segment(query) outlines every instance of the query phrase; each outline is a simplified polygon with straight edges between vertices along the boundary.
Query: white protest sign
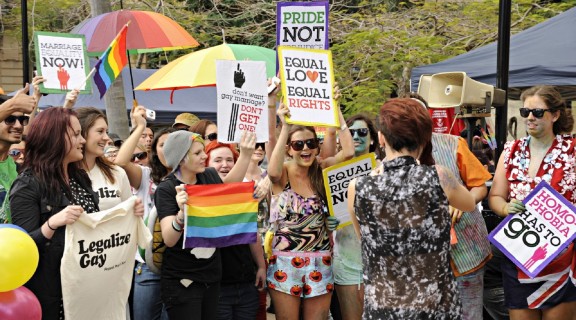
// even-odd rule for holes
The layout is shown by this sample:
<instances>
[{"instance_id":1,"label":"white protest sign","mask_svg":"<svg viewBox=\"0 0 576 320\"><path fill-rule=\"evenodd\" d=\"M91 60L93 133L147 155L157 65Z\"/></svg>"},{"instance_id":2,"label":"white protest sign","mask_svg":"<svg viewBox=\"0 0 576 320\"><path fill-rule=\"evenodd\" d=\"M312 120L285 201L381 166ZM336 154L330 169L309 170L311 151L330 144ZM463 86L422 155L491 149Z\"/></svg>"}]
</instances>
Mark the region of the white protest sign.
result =
<instances>
[{"instance_id":1,"label":"white protest sign","mask_svg":"<svg viewBox=\"0 0 576 320\"><path fill-rule=\"evenodd\" d=\"M330 215L337 217L340 222L338 229L351 224L350 217L347 209L348 199L347 193L349 182L354 178L368 175L376 165L375 154L369 153L324 169L323 172L324 182Z\"/></svg>"},{"instance_id":2,"label":"white protest sign","mask_svg":"<svg viewBox=\"0 0 576 320\"><path fill-rule=\"evenodd\" d=\"M328 1L315 1L313 2L277 2L277 45L291 46L295 47L313 49L329 49L328 29L328 24L329 6Z\"/></svg>"},{"instance_id":3,"label":"white protest sign","mask_svg":"<svg viewBox=\"0 0 576 320\"><path fill-rule=\"evenodd\" d=\"M326 126L339 127L337 105L333 98L334 77L331 52L327 50L313 50L280 46L278 52L283 99L284 104L290 109L290 118L286 118L288 123L312 126Z\"/></svg>"},{"instance_id":4,"label":"white protest sign","mask_svg":"<svg viewBox=\"0 0 576 320\"><path fill-rule=\"evenodd\" d=\"M576 208L543 180L526 198L523 202L527 210L522 213L508 215L506 219L502 221L498 227L490 233L489 240L505 254L521 269L532 278L536 277L542 269L546 267L561 251L573 241L576 236Z\"/></svg>"},{"instance_id":5,"label":"white protest sign","mask_svg":"<svg viewBox=\"0 0 576 320\"><path fill-rule=\"evenodd\" d=\"M83 84L90 70L90 65L87 54L84 35L46 32L35 32L35 45L36 67L37 74L44 77L47 80L40 85L40 92L45 93L64 93L76 88L80 89L80 93L91 93L91 81L87 81Z\"/></svg>"},{"instance_id":6,"label":"white protest sign","mask_svg":"<svg viewBox=\"0 0 576 320\"><path fill-rule=\"evenodd\" d=\"M268 120L266 72L265 62L257 61L216 60L217 100L218 141L231 143L240 141L242 131L256 132L257 142L268 142Z\"/></svg>"}]
</instances>

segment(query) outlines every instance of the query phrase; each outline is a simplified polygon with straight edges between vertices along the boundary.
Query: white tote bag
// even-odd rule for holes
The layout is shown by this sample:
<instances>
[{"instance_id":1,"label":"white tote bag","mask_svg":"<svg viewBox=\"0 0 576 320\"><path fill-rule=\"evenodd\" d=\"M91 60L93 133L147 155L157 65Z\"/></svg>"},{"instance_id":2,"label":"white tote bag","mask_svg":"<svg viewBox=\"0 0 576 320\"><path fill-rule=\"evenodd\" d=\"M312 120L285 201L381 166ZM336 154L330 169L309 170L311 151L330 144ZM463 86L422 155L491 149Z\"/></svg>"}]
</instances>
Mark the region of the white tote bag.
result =
<instances>
[{"instance_id":1,"label":"white tote bag","mask_svg":"<svg viewBox=\"0 0 576 320\"><path fill-rule=\"evenodd\" d=\"M62 285L65 319L70 320L88 320L93 319L126 320L126 307L132 280L136 251L139 244L143 248L150 244L151 236L141 217L133 216L133 209L136 197L131 198L108 210L90 214L82 213L79 219L73 224L67 225L66 230L65 247L60 269Z\"/></svg>"}]
</instances>

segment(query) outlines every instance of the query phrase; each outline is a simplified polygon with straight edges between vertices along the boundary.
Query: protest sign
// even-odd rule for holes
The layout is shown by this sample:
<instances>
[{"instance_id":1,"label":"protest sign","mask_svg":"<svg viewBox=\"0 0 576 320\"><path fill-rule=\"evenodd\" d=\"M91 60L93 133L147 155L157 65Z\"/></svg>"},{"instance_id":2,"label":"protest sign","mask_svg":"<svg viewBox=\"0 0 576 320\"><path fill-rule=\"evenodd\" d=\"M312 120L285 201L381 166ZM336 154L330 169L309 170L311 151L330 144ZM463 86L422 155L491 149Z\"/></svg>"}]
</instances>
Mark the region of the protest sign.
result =
<instances>
[{"instance_id":1,"label":"protest sign","mask_svg":"<svg viewBox=\"0 0 576 320\"><path fill-rule=\"evenodd\" d=\"M278 50L282 91L284 104L290 109L290 118L286 118L288 123L312 126L328 126L339 127L337 105L333 98L334 77L331 52L327 50L319 50L303 49L280 46Z\"/></svg>"},{"instance_id":2,"label":"protest sign","mask_svg":"<svg viewBox=\"0 0 576 320\"><path fill-rule=\"evenodd\" d=\"M522 271L532 278L536 277L542 269L546 267L561 251L573 241L576 235L576 208L554 189L543 180L526 198L523 202L527 210L522 213L508 215L497 228L490 233L489 240L514 262Z\"/></svg>"},{"instance_id":3,"label":"protest sign","mask_svg":"<svg viewBox=\"0 0 576 320\"><path fill-rule=\"evenodd\" d=\"M338 229L351 224L350 218L347 207L347 193L349 182L356 177L368 175L376 165L375 154L369 153L324 169L323 171L324 185L328 201L329 213L339 219L340 223Z\"/></svg>"},{"instance_id":4,"label":"protest sign","mask_svg":"<svg viewBox=\"0 0 576 320\"><path fill-rule=\"evenodd\" d=\"M256 132L257 142L268 142L268 119L266 73L266 67L265 62L257 61L246 61L216 60L217 100L218 141L225 142L239 142L242 131Z\"/></svg>"},{"instance_id":5,"label":"protest sign","mask_svg":"<svg viewBox=\"0 0 576 320\"><path fill-rule=\"evenodd\" d=\"M314 2L277 2L277 46L290 46L311 49L329 49L328 26L329 5L327 1L316 1Z\"/></svg>"},{"instance_id":6,"label":"protest sign","mask_svg":"<svg viewBox=\"0 0 576 320\"><path fill-rule=\"evenodd\" d=\"M90 65L87 54L84 35L78 34L43 32L35 32L35 46L36 68L37 74L46 78L46 81L40 84L40 92L45 93L65 93L76 88L80 89L80 93L91 93L91 81L84 82L90 70Z\"/></svg>"}]
</instances>

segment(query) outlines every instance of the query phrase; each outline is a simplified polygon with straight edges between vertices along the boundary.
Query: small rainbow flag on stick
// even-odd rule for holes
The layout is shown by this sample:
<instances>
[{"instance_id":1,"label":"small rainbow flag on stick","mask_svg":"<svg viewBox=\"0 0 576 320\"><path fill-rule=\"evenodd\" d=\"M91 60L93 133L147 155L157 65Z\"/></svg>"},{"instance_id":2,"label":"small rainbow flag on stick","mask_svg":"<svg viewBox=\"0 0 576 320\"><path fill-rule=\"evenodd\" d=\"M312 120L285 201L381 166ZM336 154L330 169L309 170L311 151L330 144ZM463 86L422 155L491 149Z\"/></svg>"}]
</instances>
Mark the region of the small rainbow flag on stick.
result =
<instances>
[{"instance_id":1,"label":"small rainbow flag on stick","mask_svg":"<svg viewBox=\"0 0 576 320\"><path fill-rule=\"evenodd\" d=\"M254 182L205 185L187 185L188 200L185 210L187 218L185 220L185 235L184 248L205 247L217 248L241 244L255 243L257 239L257 222L258 200L253 198Z\"/></svg>"},{"instance_id":2,"label":"small rainbow flag on stick","mask_svg":"<svg viewBox=\"0 0 576 320\"><path fill-rule=\"evenodd\" d=\"M108 48L103 54L95 66L96 73L94 76L94 81L100 93L100 98L102 98L112 83L120 73L123 68L127 63L126 44L126 37L128 24L126 24L112 42Z\"/></svg>"}]
</instances>

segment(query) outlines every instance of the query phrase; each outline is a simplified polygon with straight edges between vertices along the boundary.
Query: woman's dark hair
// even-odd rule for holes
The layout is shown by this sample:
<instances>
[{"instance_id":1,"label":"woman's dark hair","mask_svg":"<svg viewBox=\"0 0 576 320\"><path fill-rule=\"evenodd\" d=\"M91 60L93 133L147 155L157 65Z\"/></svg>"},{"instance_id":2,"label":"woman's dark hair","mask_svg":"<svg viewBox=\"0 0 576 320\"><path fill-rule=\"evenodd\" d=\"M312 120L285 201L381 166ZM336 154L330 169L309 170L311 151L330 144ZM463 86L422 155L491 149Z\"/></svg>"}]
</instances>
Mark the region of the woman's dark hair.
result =
<instances>
[{"instance_id":1,"label":"woman's dark hair","mask_svg":"<svg viewBox=\"0 0 576 320\"><path fill-rule=\"evenodd\" d=\"M88 140L88 131L93 127L95 123L98 119L103 119L108 125L107 119L104 113L98 109L93 107L82 107L80 108L76 108L77 115L81 126L81 133L84 139ZM100 157L96 157L95 164L101 169L105 176L106 180L113 184L115 183L115 179L113 173L114 168L112 163L102 156L98 156ZM83 150L83 155L84 157L82 161L86 169L86 146Z\"/></svg>"},{"instance_id":2,"label":"woman's dark hair","mask_svg":"<svg viewBox=\"0 0 576 320\"><path fill-rule=\"evenodd\" d=\"M52 107L38 114L34 120L29 125L26 148L26 155L23 166L22 171L29 170L38 178L44 189L49 199L53 200L59 197L62 189L69 199L72 199L71 190L69 186L63 166L64 158L69 152L71 136L69 135L68 130L71 126L71 118L77 116L75 111L68 109L57 107ZM70 162L67 167L68 177L73 177L88 183L90 181L85 171L81 169L80 162Z\"/></svg>"},{"instance_id":3,"label":"woman's dark hair","mask_svg":"<svg viewBox=\"0 0 576 320\"><path fill-rule=\"evenodd\" d=\"M206 130L209 125L216 125L215 123L209 120L200 120L191 126L188 130L189 131L199 134L203 137L201 138L205 138L205 136Z\"/></svg>"},{"instance_id":4,"label":"woman's dark hair","mask_svg":"<svg viewBox=\"0 0 576 320\"><path fill-rule=\"evenodd\" d=\"M548 108L553 113L559 110L559 117L556 122L553 123L553 132L555 135L560 134L569 134L572 132L574 121L572 114L568 111L565 100L564 100L559 92L552 86L547 86L541 85L532 87L522 92L520 98L523 103L526 99L532 96L539 96L544 102Z\"/></svg>"},{"instance_id":5,"label":"woman's dark hair","mask_svg":"<svg viewBox=\"0 0 576 320\"><path fill-rule=\"evenodd\" d=\"M419 102L412 98L395 98L387 101L380 109L379 121L380 131L385 137L387 142L392 149L398 151L405 148L409 151L414 151L423 148L419 159L422 164L431 165L435 164L432 154L432 145L431 141L433 124L430 116L427 110Z\"/></svg>"},{"instance_id":6,"label":"woman's dark hair","mask_svg":"<svg viewBox=\"0 0 576 320\"><path fill-rule=\"evenodd\" d=\"M327 200L323 179L322 168L315 157L313 162L309 169L309 174L310 180L315 191L326 204ZM314 127L310 126L293 125L290 131L286 142L287 148L290 148L289 144L294 133L301 131L309 131L313 133L315 139L318 140ZM320 152L320 145L318 145L318 155Z\"/></svg>"},{"instance_id":7,"label":"woman's dark hair","mask_svg":"<svg viewBox=\"0 0 576 320\"><path fill-rule=\"evenodd\" d=\"M168 127L160 130L155 133L155 136L151 146L151 156L149 160L149 165L151 169L151 178L155 184L159 184L163 179L163 178L167 176L170 171L163 165L158 157L157 151L157 147L159 140L159 138L163 136L172 133L178 130L170 127Z\"/></svg>"},{"instance_id":8,"label":"woman's dark hair","mask_svg":"<svg viewBox=\"0 0 576 320\"><path fill-rule=\"evenodd\" d=\"M348 127L352 126L355 121L364 121L368 127L370 136L371 143L369 147L369 152L375 152L378 159L383 159L383 153L379 147L378 136L376 128L374 123L368 115L364 114L357 114L346 119L346 123Z\"/></svg>"}]
</instances>

